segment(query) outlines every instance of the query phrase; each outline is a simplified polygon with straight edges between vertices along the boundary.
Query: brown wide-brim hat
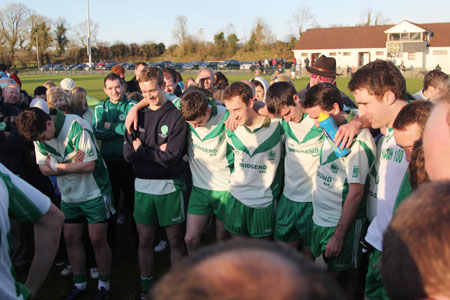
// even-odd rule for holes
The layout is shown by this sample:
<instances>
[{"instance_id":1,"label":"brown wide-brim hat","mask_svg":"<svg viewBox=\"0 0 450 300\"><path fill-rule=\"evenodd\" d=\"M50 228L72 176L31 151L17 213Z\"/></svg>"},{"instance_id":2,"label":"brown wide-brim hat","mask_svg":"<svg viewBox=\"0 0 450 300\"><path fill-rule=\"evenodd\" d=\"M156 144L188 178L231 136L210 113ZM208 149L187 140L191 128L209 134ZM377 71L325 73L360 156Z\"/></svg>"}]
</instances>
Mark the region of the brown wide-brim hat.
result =
<instances>
[{"instance_id":1,"label":"brown wide-brim hat","mask_svg":"<svg viewBox=\"0 0 450 300\"><path fill-rule=\"evenodd\" d=\"M333 58L322 55L318 59L313 66L306 66L307 71L314 74L321 76L328 77L333 77L341 75L341 74L336 73L336 60Z\"/></svg>"}]
</instances>

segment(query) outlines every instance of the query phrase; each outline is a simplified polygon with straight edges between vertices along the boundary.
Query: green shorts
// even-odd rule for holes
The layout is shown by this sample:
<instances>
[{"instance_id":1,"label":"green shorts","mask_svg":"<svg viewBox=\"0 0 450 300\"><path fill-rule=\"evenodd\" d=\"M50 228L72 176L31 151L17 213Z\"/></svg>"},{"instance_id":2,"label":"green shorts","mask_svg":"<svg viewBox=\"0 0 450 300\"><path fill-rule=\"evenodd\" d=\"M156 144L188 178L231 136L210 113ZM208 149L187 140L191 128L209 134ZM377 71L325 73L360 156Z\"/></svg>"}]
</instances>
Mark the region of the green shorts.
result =
<instances>
[{"instance_id":1,"label":"green shorts","mask_svg":"<svg viewBox=\"0 0 450 300\"><path fill-rule=\"evenodd\" d=\"M387 293L382 282L382 277L379 268L379 262L383 253L375 248L369 257L369 262L368 271L366 276L365 291L365 298L372 300L389 300Z\"/></svg>"},{"instance_id":2,"label":"green shorts","mask_svg":"<svg viewBox=\"0 0 450 300\"><path fill-rule=\"evenodd\" d=\"M135 198L134 211L133 215L136 222L141 224L150 225L154 225L158 224L163 227L172 225L184 222L185 218L184 209L184 201L182 191L177 191L163 195L155 195L138 192L135 192Z\"/></svg>"},{"instance_id":3,"label":"green shorts","mask_svg":"<svg viewBox=\"0 0 450 300\"><path fill-rule=\"evenodd\" d=\"M229 195L226 207L226 214L225 229L233 234L242 235L248 235L252 237L265 237L273 235L274 217L274 204L272 203L267 207L259 209L249 207L240 202L230 194Z\"/></svg>"},{"instance_id":4,"label":"green shorts","mask_svg":"<svg viewBox=\"0 0 450 300\"><path fill-rule=\"evenodd\" d=\"M313 224L312 218L313 212L313 207L312 202L298 202L290 200L283 194L279 202L276 215L274 235L274 239L285 242L290 242L300 240L305 247L310 247L311 243L312 228Z\"/></svg>"},{"instance_id":5,"label":"green shorts","mask_svg":"<svg viewBox=\"0 0 450 300\"><path fill-rule=\"evenodd\" d=\"M225 207L229 192L227 191L216 191L208 190L193 186L191 192L188 205L188 214L199 215L210 215L213 211L218 220L224 223L225 221Z\"/></svg>"},{"instance_id":6,"label":"green shorts","mask_svg":"<svg viewBox=\"0 0 450 300\"><path fill-rule=\"evenodd\" d=\"M89 224L99 223L109 218L110 218L112 209L112 199L110 193L84 202L78 203L68 203L64 201L61 201L60 209L64 214L66 220L76 219L78 218L85 217Z\"/></svg>"},{"instance_id":7,"label":"green shorts","mask_svg":"<svg viewBox=\"0 0 450 300\"><path fill-rule=\"evenodd\" d=\"M344 240L344 244L341 253L336 257L330 260L328 264L328 271L340 271L347 270L351 268L356 268L359 266L361 257L361 248L360 244L361 234L363 230L364 220L362 219L355 219L350 226ZM336 227L324 227L313 224L311 247L312 252L316 258L323 254L330 239L334 233Z\"/></svg>"}]
</instances>

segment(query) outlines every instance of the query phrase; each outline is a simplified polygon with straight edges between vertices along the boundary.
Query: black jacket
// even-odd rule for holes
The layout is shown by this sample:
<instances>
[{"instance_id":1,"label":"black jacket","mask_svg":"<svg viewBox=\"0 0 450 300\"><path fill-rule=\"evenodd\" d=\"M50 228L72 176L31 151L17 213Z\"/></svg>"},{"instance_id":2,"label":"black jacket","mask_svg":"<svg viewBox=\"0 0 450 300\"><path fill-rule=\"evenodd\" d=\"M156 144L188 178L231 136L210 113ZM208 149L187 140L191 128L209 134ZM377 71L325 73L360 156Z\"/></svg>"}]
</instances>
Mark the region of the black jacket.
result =
<instances>
[{"instance_id":1,"label":"black jacket","mask_svg":"<svg viewBox=\"0 0 450 300\"><path fill-rule=\"evenodd\" d=\"M126 82L126 89L125 94L127 95L131 93L136 92L142 93L137 80L136 77L133 77L131 80Z\"/></svg>"},{"instance_id":2,"label":"black jacket","mask_svg":"<svg viewBox=\"0 0 450 300\"><path fill-rule=\"evenodd\" d=\"M186 152L188 127L181 115L180 111L170 102L166 102L162 107L155 111L145 108L138 113L138 130L131 135L126 132L124 139L124 158L133 165L136 177L146 179L176 179L180 178L183 172L182 157ZM143 144L136 152L133 147L133 140L137 135ZM160 151L160 145L167 143L166 151Z\"/></svg>"},{"instance_id":3,"label":"black jacket","mask_svg":"<svg viewBox=\"0 0 450 300\"><path fill-rule=\"evenodd\" d=\"M20 174L22 170L22 155L24 151L24 141L17 131L15 120L19 112L18 108L12 105L4 103L2 98L0 95L0 162L4 165L11 171L16 174Z\"/></svg>"}]
</instances>

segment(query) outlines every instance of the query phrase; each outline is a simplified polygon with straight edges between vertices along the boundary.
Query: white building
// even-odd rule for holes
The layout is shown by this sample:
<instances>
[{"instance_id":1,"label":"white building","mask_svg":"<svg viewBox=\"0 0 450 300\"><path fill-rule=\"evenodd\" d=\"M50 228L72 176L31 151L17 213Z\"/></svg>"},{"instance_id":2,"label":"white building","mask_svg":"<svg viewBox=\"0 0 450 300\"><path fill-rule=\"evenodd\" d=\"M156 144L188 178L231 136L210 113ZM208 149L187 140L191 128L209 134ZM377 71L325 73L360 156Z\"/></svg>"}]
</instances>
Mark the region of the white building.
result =
<instances>
[{"instance_id":1,"label":"white building","mask_svg":"<svg viewBox=\"0 0 450 300\"><path fill-rule=\"evenodd\" d=\"M425 71L434 69L438 64L444 73L450 73L450 23L415 24L408 21L403 21L396 25L341 27L308 29L298 42L293 51L296 59L304 64L304 60L308 57L311 65L322 54L336 59L338 69L342 72L347 66L359 67L377 59L391 60L397 65L402 65L407 69L421 70Z\"/></svg>"}]
</instances>

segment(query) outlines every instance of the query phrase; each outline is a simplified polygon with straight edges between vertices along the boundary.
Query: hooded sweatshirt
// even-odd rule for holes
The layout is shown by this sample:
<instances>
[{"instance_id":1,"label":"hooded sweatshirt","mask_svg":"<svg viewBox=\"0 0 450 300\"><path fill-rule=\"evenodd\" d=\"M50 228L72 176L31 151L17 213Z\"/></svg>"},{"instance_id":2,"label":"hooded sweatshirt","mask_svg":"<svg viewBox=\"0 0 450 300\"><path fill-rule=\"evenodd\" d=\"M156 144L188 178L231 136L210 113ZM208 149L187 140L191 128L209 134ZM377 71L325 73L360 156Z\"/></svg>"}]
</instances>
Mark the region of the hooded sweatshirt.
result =
<instances>
[{"instance_id":1,"label":"hooded sweatshirt","mask_svg":"<svg viewBox=\"0 0 450 300\"><path fill-rule=\"evenodd\" d=\"M176 179L180 178L183 172L182 157L186 152L188 126L182 117L180 112L171 102L167 101L163 106L156 110L152 110L147 107L139 111L138 116L138 130L131 135L127 132L125 133L124 150L124 156L127 161L132 164L137 178L148 179ZM135 151L133 147L133 141L137 134L143 145ZM160 145L167 143L166 151L160 151Z\"/></svg>"},{"instance_id":2,"label":"hooded sweatshirt","mask_svg":"<svg viewBox=\"0 0 450 300\"><path fill-rule=\"evenodd\" d=\"M266 98L267 91L269 87L268 83L264 78L260 77L257 77L253 78L253 79L259 82L263 85L264 91L264 97L262 101L265 102Z\"/></svg>"}]
</instances>

